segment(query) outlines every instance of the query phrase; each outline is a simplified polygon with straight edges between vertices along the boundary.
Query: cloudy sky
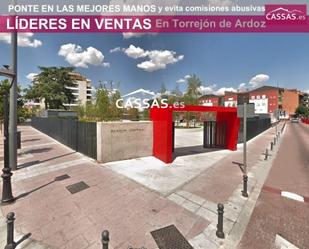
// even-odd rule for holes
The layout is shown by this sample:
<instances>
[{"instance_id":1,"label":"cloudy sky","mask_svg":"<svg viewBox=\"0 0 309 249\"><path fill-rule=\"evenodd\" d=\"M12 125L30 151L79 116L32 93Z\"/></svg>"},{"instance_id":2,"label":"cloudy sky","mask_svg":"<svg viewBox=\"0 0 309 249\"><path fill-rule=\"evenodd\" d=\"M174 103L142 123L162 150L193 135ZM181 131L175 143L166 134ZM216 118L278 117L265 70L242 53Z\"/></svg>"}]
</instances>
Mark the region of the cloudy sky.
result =
<instances>
[{"instance_id":1,"label":"cloudy sky","mask_svg":"<svg viewBox=\"0 0 309 249\"><path fill-rule=\"evenodd\" d=\"M205 33L197 34L185 33L155 34L98 34L87 33L73 34L35 34L27 33L19 35L18 62L18 82L24 86L29 84L34 74L39 72L37 66L75 66L76 70L92 80L94 86L97 86L99 81L112 80L120 83L121 94L125 94L140 88L152 91L158 92L163 82L170 91L178 84L181 90L185 90L185 83L188 75L196 74L203 82L203 93L221 93L225 90L232 90L252 88L264 84L304 90L309 90L309 34L232 34L227 33L217 34ZM10 53L10 36L6 34L0 34L0 64L11 64Z\"/></svg>"}]
</instances>

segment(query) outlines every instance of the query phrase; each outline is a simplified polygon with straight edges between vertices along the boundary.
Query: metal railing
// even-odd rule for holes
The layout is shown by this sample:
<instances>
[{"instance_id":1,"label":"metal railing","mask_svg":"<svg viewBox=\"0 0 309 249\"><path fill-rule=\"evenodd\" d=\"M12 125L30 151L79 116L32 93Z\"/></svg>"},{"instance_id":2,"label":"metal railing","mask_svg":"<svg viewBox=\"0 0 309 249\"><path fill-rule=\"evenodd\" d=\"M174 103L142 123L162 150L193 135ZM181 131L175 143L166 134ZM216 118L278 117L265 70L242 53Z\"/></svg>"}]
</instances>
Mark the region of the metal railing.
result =
<instances>
[{"instance_id":1,"label":"metal railing","mask_svg":"<svg viewBox=\"0 0 309 249\"><path fill-rule=\"evenodd\" d=\"M97 139L96 122L82 122L72 118L49 118L33 117L31 123L32 126L38 130L55 139L61 143L77 151L94 159L97 159Z\"/></svg>"}]
</instances>

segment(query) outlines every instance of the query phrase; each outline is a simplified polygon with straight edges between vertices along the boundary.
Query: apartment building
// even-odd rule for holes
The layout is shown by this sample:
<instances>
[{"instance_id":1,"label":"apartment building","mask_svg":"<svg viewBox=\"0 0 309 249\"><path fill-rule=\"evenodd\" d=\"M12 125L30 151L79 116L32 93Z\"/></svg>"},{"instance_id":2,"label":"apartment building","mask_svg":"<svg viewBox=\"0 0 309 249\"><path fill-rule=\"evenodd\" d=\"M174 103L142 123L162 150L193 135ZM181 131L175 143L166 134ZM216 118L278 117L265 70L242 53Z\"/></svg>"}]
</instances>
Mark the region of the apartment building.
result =
<instances>
[{"instance_id":1,"label":"apartment building","mask_svg":"<svg viewBox=\"0 0 309 249\"><path fill-rule=\"evenodd\" d=\"M258 114L265 114L269 113L271 114L275 112L282 104L282 93L284 90L283 88L279 88L270 86L263 86L261 87L253 90L249 92L249 103L254 103L255 107L255 113Z\"/></svg>"},{"instance_id":2,"label":"apartment building","mask_svg":"<svg viewBox=\"0 0 309 249\"><path fill-rule=\"evenodd\" d=\"M250 91L244 92L225 92L224 96L211 95L205 95L199 98L200 105L209 106L218 106L235 107L240 104L247 103L254 103L255 107L255 114L271 114L273 117L276 113L276 110L279 110L280 117L288 117L294 114L296 109L299 105L300 101L300 92L294 89L288 89L270 86L263 86L256 89Z\"/></svg>"},{"instance_id":3,"label":"apartment building","mask_svg":"<svg viewBox=\"0 0 309 249\"><path fill-rule=\"evenodd\" d=\"M237 107L238 100L238 96L236 92L228 92L226 91L223 97L224 102L224 106L227 107Z\"/></svg>"},{"instance_id":4,"label":"apartment building","mask_svg":"<svg viewBox=\"0 0 309 249\"><path fill-rule=\"evenodd\" d=\"M67 86L66 88L71 90L73 95L75 96L75 100L71 103L69 104L65 104L65 106L76 106L80 104L85 105L88 101L92 101L95 90L92 86L91 84L91 80L88 79L79 73L75 72L73 72L69 74L72 80L73 80L74 86L69 87Z\"/></svg>"},{"instance_id":5,"label":"apartment building","mask_svg":"<svg viewBox=\"0 0 309 249\"><path fill-rule=\"evenodd\" d=\"M249 92L249 103L255 103L255 109L257 114L267 114L265 113L275 114L275 110L279 110L279 115L282 117L288 117L294 114L296 109L299 105L299 91L294 89L290 89L268 86L263 86L253 90Z\"/></svg>"},{"instance_id":6,"label":"apartment building","mask_svg":"<svg viewBox=\"0 0 309 249\"><path fill-rule=\"evenodd\" d=\"M212 94L208 94L210 95L203 95L203 96L199 98L199 101L198 99L200 105L207 106L220 106L222 104L222 100L221 96L219 96Z\"/></svg>"},{"instance_id":7,"label":"apartment building","mask_svg":"<svg viewBox=\"0 0 309 249\"><path fill-rule=\"evenodd\" d=\"M88 101L92 101L95 94L95 89L91 84L91 80L87 79L87 78L79 73L75 72L71 72L70 75L71 79L73 80L74 86L69 86L71 87L66 86L66 88L71 90L73 95L75 96L75 99L69 104L70 103L64 104L64 105L68 107L77 106L80 104L83 105L87 103ZM40 100L31 100L26 103L25 106L29 108L38 107L42 109L46 108L45 107L43 98Z\"/></svg>"}]
</instances>

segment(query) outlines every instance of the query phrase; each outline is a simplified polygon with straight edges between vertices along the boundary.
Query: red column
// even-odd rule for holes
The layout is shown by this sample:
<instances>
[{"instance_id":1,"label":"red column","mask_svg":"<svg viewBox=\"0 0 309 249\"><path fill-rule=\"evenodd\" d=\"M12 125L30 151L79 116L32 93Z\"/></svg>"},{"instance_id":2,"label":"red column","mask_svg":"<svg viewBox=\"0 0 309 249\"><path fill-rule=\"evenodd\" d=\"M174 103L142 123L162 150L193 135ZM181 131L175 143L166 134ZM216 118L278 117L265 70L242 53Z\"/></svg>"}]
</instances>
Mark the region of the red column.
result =
<instances>
[{"instance_id":1,"label":"red column","mask_svg":"<svg viewBox=\"0 0 309 249\"><path fill-rule=\"evenodd\" d=\"M171 163L172 161L172 110L167 108L166 109L162 108L151 108L150 111L150 118L153 122L153 156L154 156L166 163Z\"/></svg>"},{"instance_id":2,"label":"red column","mask_svg":"<svg viewBox=\"0 0 309 249\"><path fill-rule=\"evenodd\" d=\"M226 149L233 150L237 150L238 132L240 124L240 121L238 117L237 119L237 113L235 112L218 112L217 115L217 121L222 121L226 123Z\"/></svg>"}]
</instances>

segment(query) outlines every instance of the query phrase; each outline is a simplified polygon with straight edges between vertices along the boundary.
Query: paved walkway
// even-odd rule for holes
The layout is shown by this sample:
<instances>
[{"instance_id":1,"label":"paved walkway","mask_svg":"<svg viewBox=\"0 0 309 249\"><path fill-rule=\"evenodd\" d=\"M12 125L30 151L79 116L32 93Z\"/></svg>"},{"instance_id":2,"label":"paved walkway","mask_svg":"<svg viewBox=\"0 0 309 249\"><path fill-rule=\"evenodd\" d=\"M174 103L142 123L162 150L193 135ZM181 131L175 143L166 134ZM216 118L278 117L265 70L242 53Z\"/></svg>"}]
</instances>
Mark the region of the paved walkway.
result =
<instances>
[{"instance_id":1,"label":"paved walkway","mask_svg":"<svg viewBox=\"0 0 309 249\"><path fill-rule=\"evenodd\" d=\"M23 233L31 232L33 239L54 247L78 249L87 248L100 248L100 233L107 228L111 234L111 248L145 247L149 249L157 248L157 247L149 232L168 225L173 224L190 240L205 229L209 222L203 219L171 201L135 182L114 172L106 167L102 167L79 154L55 142L50 138L29 127L21 127L23 136L22 151L22 157L19 161L20 169L15 172L13 178L14 196L22 196L13 205L0 207L5 215L13 210L16 214L16 231ZM91 187L73 195L64 187L82 180ZM55 177L68 173L71 178L61 181L54 181Z\"/></svg>"},{"instance_id":2,"label":"paved walkway","mask_svg":"<svg viewBox=\"0 0 309 249\"><path fill-rule=\"evenodd\" d=\"M56 142L52 139L30 127L21 127L22 133L22 149L19 154L19 169L14 172L13 181L14 195L19 198L14 204L0 208L4 214L12 211L16 212L16 230L21 233L31 232L33 239L47 245L57 248L72 248L76 249L91 248L100 248L100 235L103 229L108 229L111 234L111 248L145 247L149 249L153 249L157 247L149 232L169 225L174 224L196 249L216 248L224 242L216 238L214 234L216 221L216 206L218 202L225 203L225 231L227 236L235 228L242 211L248 200L240 196L242 176L240 170L230 162L235 161L241 161L241 152L231 152L222 159L201 171L199 175L185 182L165 195L112 170L110 165L100 165ZM269 144L274 134L273 128L249 142L248 146L249 156L249 167L251 171L257 163L264 163L261 154ZM90 187L75 194L71 194L65 187L83 180ZM256 185L256 181L252 172L249 181L249 193L260 190ZM69 175L69 179L59 180L54 179L65 174ZM3 163L0 158L0 168ZM271 167L270 161L267 167Z\"/></svg>"},{"instance_id":3,"label":"paved walkway","mask_svg":"<svg viewBox=\"0 0 309 249\"><path fill-rule=\"evenodd\" d=\"M238 248L241 249L253 248L257 249L274 248L300 248L305 249L309 248L309 238L308 234L309 228L309 151L309 127L302 124L288 124L286 134L282 141L282 145L274 162L274 164L267 179L258 200L249 224ZM300 196L305 196L304 202L282 196L281 191L293 193L288 195L293 198L296 194ZM288 246L284 247L278 238L287 241Z\"/></svg>"}]
</instances>

